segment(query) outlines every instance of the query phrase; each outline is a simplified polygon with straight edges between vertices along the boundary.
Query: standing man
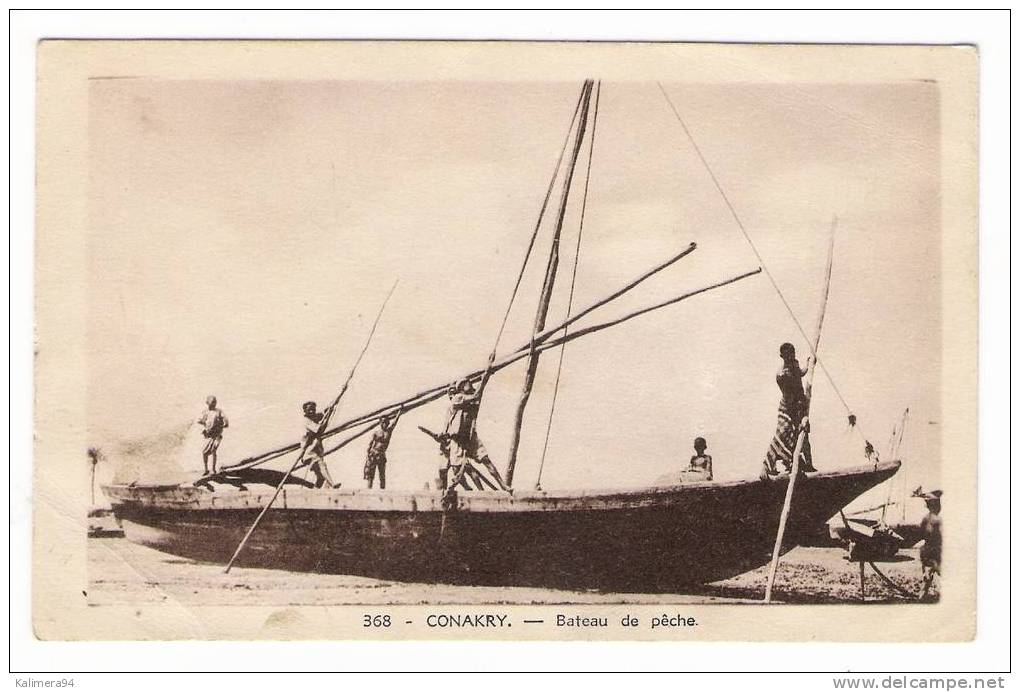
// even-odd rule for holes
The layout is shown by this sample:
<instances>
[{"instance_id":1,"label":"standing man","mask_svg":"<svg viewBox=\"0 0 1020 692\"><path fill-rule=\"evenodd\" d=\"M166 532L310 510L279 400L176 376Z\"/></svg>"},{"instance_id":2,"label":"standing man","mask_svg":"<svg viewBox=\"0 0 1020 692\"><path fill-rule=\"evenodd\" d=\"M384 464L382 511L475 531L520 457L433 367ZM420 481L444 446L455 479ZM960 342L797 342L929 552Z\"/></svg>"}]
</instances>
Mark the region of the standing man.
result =
<instances>
[{"instance_id":1,"label":"standing man","mask_svg":"<svg viewBox=\"0 0 1020 692\"><path fill-rule=\"evenodd\" d=\"M313 400L304 403L302 407L304 415L304 430L302 443L305 450L304 459L304 465L310 466L316 477L315 488L326 487L330 489L341 487L339 483L334 484L324 461L324 450L322 442L322 422L325 414L316 411L316 404Z\"/></svg>"},{"instance_id":2,"label":"standing man","mask_svg":"<svg viewBox=\"0 0 1020 692\"><path fill-rule=\"evenodd\" d=\"M364 472L364 479L368 481L368 488L372 489L376 471L378 471L380 489L386 489L386 477L385 472L387 460L386 454L393 430L403 412L402 407L392 419L388 416L384 416L380 419L378 428L372 433L367 450Z\"/></svg>"},{"instance_id":3,"label":"standing man","mask_svg":"<svg viewBox=\"0 0 1020 692\"><path fill-rule=\"evenodd\" d=\"M934 589L937 575L940 579L941 568L942 519L940 515L941 507L941 490L934 490L929 493L922 495L929 513L922 519L921 526L924 543L920 550L920 558L922 566L922 578L923 586L920 598L925 600L932 596L933 589L937 596L937 589Z\"/></svg>"},{"instance_id":4,"label":"standing man","mask_svg":"<svg viewBox=\"0 0 1020 692\"><path fill-rule=\"evenodd\" d=\"M432 435L439 445L440 461L438 472L438 487L443 490L448 490L448 483L454 479L458 474L459 469L452 469L453 459L451 455L450 440L450 435L445 431L438 435ZM456 393L456 384L450 384L447 388L446 393L448 398L451 402ZM448 412L447 417L447 423L450 415Z\"/></svg>"},{"instance_id":5,"label":"standing man","mask_svg":"<svg viewBox=\"0 0 1020 692\"><path fill-rule=\"evenodd\" d=\"M449 484L453 488L470 466L470 461L477 461L486 469L503 491L510 492L477 435L476 424L483 391L491 375L491 367L483 377L476 391L469 378L458 381L457 390L452 399L445 432L451 437L451 464L456 459L462 467L456 475L456 481L452 477Z\"/></svg>"},{"instance_id":6,"label":"standing man","mask_svg":"<svg viewBox=\"0 0 1020 692\"><path fill-rule=\"evenodd\" d=\"M202 454L205 475L211 474L217 474L217 451L222 439L224 429L229 426L229 422L221 410L217 406L217 400L215 396L209 395L206 400L207 409L199 417L196 422L202 426L202 434L206 439Z\"/></svg>"},{"instance_id":7,"label":"standing man","mask_svg":"<svg viewBox=\"0 0 1020 692\"><path fill-rule=\"evenodd\" d=\"M794 453L802 422L807 412L807 401L802 382L802 378L806 375L813 359L808 356L808 367L801 368L797 359L794 346L790 343L783 343L779 350L782 364L776 376L776 381L781 393L778 415L777 428L763 464L763 478L790 471L792 467ZM802 448L800 469L805 472L815 471L811 459L810 441L806 436Z\"/></svg>"},{"instance_id":8,"label":"standing man","mask_svg":"<svg viewBox=\"0 0 1020 692\"><path fill-rule=\"evenodd\" d=\"M443 433L436 434L426 429L420 428L436 440L439 446L440 454L440 464L438 474L438 487L443 490L450 490L458 485L466 490L483 489L481 475L464 456L454 452L451 433L449 431L451 418L457 415L453 407L453 400L458 394L459 383L452 383L447 389L447 395L451 402L446 418L446 426ZM471 488L470 479L474 482L475 488ZM490 489L496 487L489 484Z\"/></svg>"}]
</instances>

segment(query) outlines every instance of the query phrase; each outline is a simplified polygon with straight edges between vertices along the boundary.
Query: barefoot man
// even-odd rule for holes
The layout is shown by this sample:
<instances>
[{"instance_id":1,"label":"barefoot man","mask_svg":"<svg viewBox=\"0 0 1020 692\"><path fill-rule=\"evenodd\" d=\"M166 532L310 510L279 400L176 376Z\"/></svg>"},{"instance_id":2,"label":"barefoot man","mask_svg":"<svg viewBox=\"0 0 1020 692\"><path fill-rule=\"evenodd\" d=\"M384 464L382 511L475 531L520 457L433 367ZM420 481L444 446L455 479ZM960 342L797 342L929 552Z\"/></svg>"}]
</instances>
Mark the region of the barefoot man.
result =
<instances>
[{"instance_id":1,"label":"barefoot man","mask_svg":"<svg viewBox=\"0 0 1020 692\"><path fill-rule=\"evenodd\" d=\"M199 417L196 422L202 426L202 434L206 441L202 452L204 471L206 475L217 473L217 451L222 439L224 429L229 426L228 420L223 413L217 406L217 400L215 396L209 395L206 400L207 409Z\"/></svg>"},{"instance_id":2,"label":"barefoot man","mask_svg":"<svg viewBox=\"0 0 1020 692\"><path fill-rule=\"evenodd\" d=\"M324 414L316 411L316 404L313 400L303 403L304 422L304 431L303 444L305 448L304 464L309 466L316 477L315 488L325 487L329 489L340 487L340 484L334 484L324 461L324 450L322 442L322 430L320 429Z\"/></svg>"},{"instance_id":3,"label":"barefoot man","mask_svg":"<svg viewBox=\"0 0 1020 692\"><path fill-rule=\"evenodd\" d=\"M479 408L484 389L491 374L491 369L483 377L476 391L470 379L462 379L457 386L457 391L451 399L451 405L445 432L450 436L452 463L459 462L462 467L456 477L449 480L450 488L456 486L473 461L481 464L488 472L503 491L509 490L487 453L477 434L476 425Z\"/></svg>"},{"instance_id":4,"label":"barefoot man","mask_svg":"<svg viewBox=\"0 0 1020 692\"><path fill-rule=\"evenodd\" d=\"M785 343L780 346L779 353L782 360L782 364L776 376L776 381L782 395L779 406L777 428L764 461L763 478L790 471L793 463L793 456L802 420L807 412L807 400L801 379L808 373L808 368L801 368L797 359L795 348L791 343ZM806 437L802 449L800 470L804 472L814 472L809 441ZM808 362L809 367L812 359L809 355Z\"/></svg>"},{"instance_id":5,"label":"barefoot man","mask_svg":"<svg viewBox=\"0 0 1020 692\"><path fill-rule=\"evenodd\" d=\"M386 488L386 469L387 459L386 454L392 435L393 431L403 412L401 407L394 417L384 416L380 419L379 427L372 433L367 451L364 469L364 478L368 483L368 489L372 488L376 472L378 472L380 490Z\"/></svg>"}]
</instances>

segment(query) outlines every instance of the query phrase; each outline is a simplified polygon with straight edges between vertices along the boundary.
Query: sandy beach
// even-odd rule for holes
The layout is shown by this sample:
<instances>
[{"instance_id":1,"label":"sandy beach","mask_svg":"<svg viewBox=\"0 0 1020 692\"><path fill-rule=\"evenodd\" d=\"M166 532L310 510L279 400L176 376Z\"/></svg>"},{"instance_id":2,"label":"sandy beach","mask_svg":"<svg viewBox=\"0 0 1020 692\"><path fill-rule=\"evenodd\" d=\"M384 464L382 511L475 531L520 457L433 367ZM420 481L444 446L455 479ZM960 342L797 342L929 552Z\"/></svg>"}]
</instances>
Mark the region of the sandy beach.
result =
<instances>
[{"instance_id":1,"label":"sandy beach","mask_svg":"<svg viewBox=\"0 0 1020 692\"><path fill-rule=\"evenodd\" d=\"M753 602L763 598L767 567L681 593L661 594L563 590L528 587L503 587L405 583L356 576L297 573L268 569L236 568L226 575L222 565L197 562L133 544L123 538L90 538L88 548L89 589L86 595L90 606L175 602L187 605L265 605L280 606L370 604L402 605L435 604L548 604L583 603L687 604ZM847 561L841 548L798 547L782 558L773 599L780 602L811 604L860 602L858 565ZM895 561L880 563L879 568L899 587L911 593L920 593L920 569L916 549L901 551ZM866 573L867 603L910 602L906 597L891 591L869 567Z\"/></svg>"}]
</instances>

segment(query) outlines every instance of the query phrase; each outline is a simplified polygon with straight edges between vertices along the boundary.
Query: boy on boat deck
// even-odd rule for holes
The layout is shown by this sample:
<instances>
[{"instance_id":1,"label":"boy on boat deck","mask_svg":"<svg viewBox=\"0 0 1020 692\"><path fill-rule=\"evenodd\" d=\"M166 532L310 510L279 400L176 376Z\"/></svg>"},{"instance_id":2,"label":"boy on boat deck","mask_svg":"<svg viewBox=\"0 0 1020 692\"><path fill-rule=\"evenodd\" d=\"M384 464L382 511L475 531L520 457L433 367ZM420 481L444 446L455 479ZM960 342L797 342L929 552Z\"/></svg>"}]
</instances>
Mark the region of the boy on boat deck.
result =
<instances>
[{"instance_id":1,"label":"boy on boat deck","mask_svg":"<svg viewBox=\"0 0 1020 692\"><path fill-rule=\"evenodd\" d=\"M802 420L807 411L807 401L802 382L802 378L807 374L808 368L801 368L797 359L794 346L790 343L785 343L780 346L779 352L783 362L776 376L776 381L781 393L778 415L777 428L763 464L762 479L784 472L788 473L792 469L793 457ZM802 448L800 470L804 472L815 471L811 459L810 441L806 436ZM808 359L808 367L813 359L810 355Z\"/></svg>"},{"instance_id":2,"label":"boy on boat deck","mask_svg":"<svg viewBox=\"0 0 1020 692\"><path fill-rule=\"evenodd\" d=\"M221 410L217 406L217 400L215 396L209 395L206 400L207 410L200 415L196 422L202 426L202 434L206 439L202 454L205 475L210 475L210 465L212 474L217 473L217 450L222 440L223 430L229 426L229 422Z\"/></svg>"},{"instance_id":3,"label":"boy on boat deck","mask_svg":"<svg viewBox=\"0 0 1020 692\"><path fill-rule=\"evenodd\" d=\"M367 450L363 475L368 484L367 488L372 489L375 476L378 471L380 489L385 489L386 483L385 469L387 461L386 454L393 430L403 412L402 407L394 417L384 416L380 419L379 426L372 434Z\"/></svg>"},{"instance_id":4,"label":"boy on boat deck","mask_svg":"<svg viewBox=\"0 0 1020 692\"><path fill-rule=\"evenodd\" d=\"M712 463L712 456L706 453L707 445L705 438L701 437L696 437L693 443L695 454L690 459L688 468L684 470L683 474L684 480L695 481L703 480L708 481L713 480Z\"/></svg>"},{"instance_id":5,"label":"boy on boat deck","mask_svg":"<svg viewBox=\"0 0 1020 692\"><path fill-rule=\"evenodd\" d=\"M316 411L316 404L313 400L304 403L302 407L304 415L304 431L302 444L305 450L303 465L309 466L316 477L315 488L326 487L330 489L341 487L339 483L334 484L324 461L324 450L322 442L322 435L321 424L325 414Z\"/></svg>"}]
</instances>

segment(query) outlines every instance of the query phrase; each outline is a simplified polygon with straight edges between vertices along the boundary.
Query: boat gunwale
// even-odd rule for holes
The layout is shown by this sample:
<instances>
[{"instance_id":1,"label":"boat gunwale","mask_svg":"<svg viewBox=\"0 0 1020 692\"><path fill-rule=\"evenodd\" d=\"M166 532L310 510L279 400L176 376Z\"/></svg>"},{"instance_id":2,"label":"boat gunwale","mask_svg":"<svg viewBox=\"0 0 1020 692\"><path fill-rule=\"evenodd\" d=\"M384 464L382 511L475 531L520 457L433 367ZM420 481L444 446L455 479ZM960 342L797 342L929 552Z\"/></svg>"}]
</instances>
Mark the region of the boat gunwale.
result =
<instances>
[{"instance_id":1,"label":"boat gunwale","mask_svg":"<svg viewBox=\"0 0 1020 692\"><path fill-rule=\"evenodd\" d=\"M551 494L546 491L517 491L510 495L497 491L471 491L457 493L457 509L464 511L598 511L617 508L623 509L679 499L692 491L717 491L768 483L785 483L787 476L768 481L758 478L727 481L701 481L662 486L621 489L604 489ZM363 489L320 490L303 488L285 488L280 509L320 511L383 512L444 511L441 491L416 491L409 492ZM101 486L115 508L125 503L143 504L154 509L223 511L260 509L262 501L268 501L270 490L221 493L201 489L189 484L163 485L112 484ZM900 467L900 461L895 460L809 473L806 477L813 481L890 472L892 476Z\"/></svg>"}]
</instances>

